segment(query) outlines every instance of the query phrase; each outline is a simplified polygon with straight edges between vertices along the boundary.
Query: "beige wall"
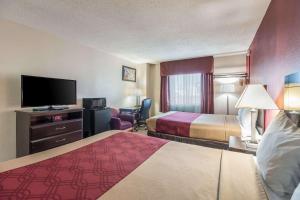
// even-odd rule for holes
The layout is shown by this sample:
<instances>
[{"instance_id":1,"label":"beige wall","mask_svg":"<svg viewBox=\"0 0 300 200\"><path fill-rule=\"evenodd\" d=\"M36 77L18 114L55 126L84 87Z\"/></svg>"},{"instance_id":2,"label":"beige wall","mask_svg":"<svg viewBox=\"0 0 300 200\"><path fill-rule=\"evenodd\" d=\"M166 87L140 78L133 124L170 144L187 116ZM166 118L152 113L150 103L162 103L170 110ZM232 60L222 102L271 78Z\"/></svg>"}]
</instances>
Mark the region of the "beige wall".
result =
<instances>
[{"instance_id":1,"label":"beige wall","mask_svg":"<svg viewBox=\"0 0 300 200\"><path fill-rule=\"evenodd\" d=\"M20 95L20 75L23 74L64 78L77 80L79 102L82 97L107 97L108 104L114 106L130 106L135 104L135 97L130 96L130 91L137 87L142 89L146 94L146 65L139 66L129 62L101 52L74 42L64 40L50 34L8 21L4 20L0 20L0 161L8 160L15 157L16 148L15 141L15 115L14 110L20 109L21 98ZM121 65L126 65L137 68L137 83L129 82L125 82L121 80Z\"/></svg>"},{"instance_id":2,"label":"beige wall","mask_svg":"<svg viewBox=\"0 0 300 200\"><path fill-rule=\"evenodd\" d=\"M160 64L148 64L147 69L147 77L148 75L147 82L147 96L150 98L152 98L153 102L151 109L151 116L159 114L160 96Z\"/></svg>"},{"instance_id":3,"label":"beige wall","mask_svg":"<svg viewBox=\"0 0 300 200\"><path fill-rule=\"evenodd\" d=\"M214 74L230 73L234 73L241 72L246 73L246 54L238 54L240 55L235 55L219 56L215 56L214 59Z\"/></svg>"}]
</instances>

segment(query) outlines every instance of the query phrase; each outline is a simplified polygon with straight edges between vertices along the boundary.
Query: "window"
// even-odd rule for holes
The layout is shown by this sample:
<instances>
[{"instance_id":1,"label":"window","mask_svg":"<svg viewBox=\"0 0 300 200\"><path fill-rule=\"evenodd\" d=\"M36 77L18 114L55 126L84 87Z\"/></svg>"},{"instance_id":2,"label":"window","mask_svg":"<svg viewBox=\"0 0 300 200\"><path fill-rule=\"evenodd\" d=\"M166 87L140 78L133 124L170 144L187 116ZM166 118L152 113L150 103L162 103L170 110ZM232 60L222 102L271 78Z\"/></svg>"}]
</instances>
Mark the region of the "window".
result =
<instances>
[{"instance_id":1,"label":"window","mask_svg":"<svg viewBox=\"0 0 300 200\"><path fill-rule=\"evenodd\" d=\"M183 75L171 75L169 79L170 110L174 111L193 112L200 112L201 108L201 74L185 74Z\"/></svg>"}]
</instances>

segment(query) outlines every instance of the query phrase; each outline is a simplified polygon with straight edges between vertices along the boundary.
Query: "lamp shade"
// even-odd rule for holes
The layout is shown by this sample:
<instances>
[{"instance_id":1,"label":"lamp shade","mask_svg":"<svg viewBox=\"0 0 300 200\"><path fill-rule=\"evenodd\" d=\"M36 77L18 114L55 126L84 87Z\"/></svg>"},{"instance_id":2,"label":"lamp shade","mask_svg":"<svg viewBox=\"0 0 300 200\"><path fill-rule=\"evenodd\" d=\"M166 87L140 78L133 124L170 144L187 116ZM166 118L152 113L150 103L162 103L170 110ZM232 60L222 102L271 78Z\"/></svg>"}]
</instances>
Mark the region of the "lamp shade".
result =
<instances>
[{"instance_id":1,"label":"lamp shade","mask_svg":"<svg viewBox=\"0 0 300 200\"><path fill-rule=\"evenodd\" d=\"M300 110L300 89L299 85L297 86L291 86L285 87L284 92L284 108L285 110L296 111Z\"/></svg>"},{"instance_id":2,"label":"lamp shade","mask_svg":"<svg viewBox=\"0 0 300 200\"><path fill-rule=\"evenodd\" d=\"M294 111L299 111L300 109L300 72L292 74L291 74L285 77L284 97L284 108L285 110Z\"/></svg>"},{"instance_id":3,"label":"lamp shade","mask_svg":"<svg viewBox=\"0 0 300 200\"><path fill-rule=\"evenodd\" d=\"M235 106L237 108L242 108L261 109L270 110L274 109L278 109L277 105L275 103L271 97L269 95L263 86L264 85L256 84L249 84L251 85L247 85L241 96L237 102Z\"/></svg>"}]
</instances>

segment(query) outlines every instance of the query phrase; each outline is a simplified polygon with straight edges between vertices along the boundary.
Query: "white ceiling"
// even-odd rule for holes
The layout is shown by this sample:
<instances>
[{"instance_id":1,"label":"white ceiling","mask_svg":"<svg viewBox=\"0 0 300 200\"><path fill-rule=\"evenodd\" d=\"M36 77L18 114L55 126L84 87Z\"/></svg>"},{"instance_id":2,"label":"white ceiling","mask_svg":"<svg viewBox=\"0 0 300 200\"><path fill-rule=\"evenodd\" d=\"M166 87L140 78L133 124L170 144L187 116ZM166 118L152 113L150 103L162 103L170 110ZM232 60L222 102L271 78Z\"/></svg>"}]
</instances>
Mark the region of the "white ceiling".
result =
<instances>
[{"instance_id":1,"label":"white ceiling","mask_svg":"<svg viewBox=\"0 0 300 200\"><path fill-rule=\"evenodd\" d=\"M247 50L255 34L271 0L0 0L0 17L5 18L35 28L52 33L61 37L71 39L105 52L136 62L154 62L219 54L243 51Z\"/></svg>"}]
</instances>

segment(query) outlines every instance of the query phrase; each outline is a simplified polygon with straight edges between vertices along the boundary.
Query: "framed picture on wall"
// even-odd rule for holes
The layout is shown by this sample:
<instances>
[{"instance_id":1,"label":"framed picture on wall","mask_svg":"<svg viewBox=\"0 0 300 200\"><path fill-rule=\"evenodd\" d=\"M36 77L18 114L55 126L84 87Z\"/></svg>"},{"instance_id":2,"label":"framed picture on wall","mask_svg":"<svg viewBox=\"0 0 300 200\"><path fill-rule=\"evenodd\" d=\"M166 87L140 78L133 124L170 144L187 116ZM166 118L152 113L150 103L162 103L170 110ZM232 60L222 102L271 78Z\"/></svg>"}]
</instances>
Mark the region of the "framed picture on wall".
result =
<instances>
[{"instance_id":1,"label":"framed picture on wall","mask_svg":"<svg viewBox=\"0 0 300 200\"><path fill-rule=\"evenodd\" d=\"M125 81L129 81L136 82L136 69L134 68L129 67L125 66L122 66L122 80Z\"/></svg>"}]
</instances>

